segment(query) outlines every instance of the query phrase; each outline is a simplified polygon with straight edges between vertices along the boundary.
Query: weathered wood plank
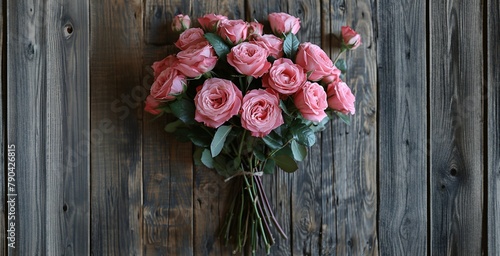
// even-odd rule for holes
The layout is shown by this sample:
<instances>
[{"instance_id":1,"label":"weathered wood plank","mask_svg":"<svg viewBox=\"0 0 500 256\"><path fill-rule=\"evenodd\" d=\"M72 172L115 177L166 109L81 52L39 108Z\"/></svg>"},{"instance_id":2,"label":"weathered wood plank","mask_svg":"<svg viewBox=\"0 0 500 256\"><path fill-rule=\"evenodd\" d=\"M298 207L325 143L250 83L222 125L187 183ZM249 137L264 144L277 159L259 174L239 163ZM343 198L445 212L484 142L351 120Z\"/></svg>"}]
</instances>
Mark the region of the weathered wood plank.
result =
<instances>
[{"instance_id":1,"label":"weathered wood plank","mask_svg":"<svg viewBox=\"0 0 500 256\"><path fill-rule=\"evenodd\" d=\"M92 169L91 184L92 195L91 214L91 253L95 255L141 255L143 246L142 235L142 137L142 96L146 93L142 85L142 27L143 23L142 1L120 1L92 1L90 5L91 45L90 67L91 73L91 107L92 111L91 130L95 135L91 148L91 165Z\"/></svg>"},{"instance_id":2,"label":"weathered wood plank","mask_svg":"<svg viewBox=\"0 0 500 256\"><path fill-rule=\"evenodd\" d=\"M429 85L430 97L430 133L431 159L430 163L431 227L431 255L480 255L483 251L482 245L483 229L483 173L485 168L483 163L484 145L483 123L484 115L481 99L483 84L483 17L481 1L429 1L430 17L430 81Z\"/></svg>"},{"instance_id":3,"label":"weathered wood plank","mask_svg":"<svg viewBox=\"0 0 500 256\"><path fill-rule=\"evenodd\" d=\"M487 195L488 223L487 225L488 235L487 239L488 245L487 251L489 255L499 255L500 253L500 215L500 128L500 71L500 49L498 45L500 38L500 32L497 25L500 24L500 5L499 1L489 0L486 5L487 11L487 45L485 58L487 59L487 98L481 100L486 100L487 104L486 108L487 118L487 144L488 174L487 178L488 182L487 189L488 187Z\"/></svg>"},{"instance_id":4,"label":"weathered wood plank","mask_svg":"<svg viewBox=\"0 0 500 256\"><path fill-rule=\"evenodd\" d=\"M9 191L17 202L16 222L16 249L9 249L9 255L24 255L47 254L52 255L89 253L89 174L89 145L88 132L90 115L88 104L89 95L88 46L88 1L45 1L41 3L31 3L15 1L7 1L8 22L7 27L8 40L7 59L8 128L7 133L9 143L14 144L16 149L16 183L15 191Z\"/></svg>"},{"instance_id":5,"label":"weathered wood plank","mask_svg":"<svg viewBox=\"0 0 500 256\"><path fill-rule=\"evenodd\" d=\"M333 152L334 190L336 213L336 237L337 241L336 250L336 255L377 255L378 250L377 233L376 227L377 223L376 215L377 209L377 188L376 175L377 126L376 122L377 102L376 42L373 34L374 30L374 18L375 3L371 1L356 1L358 2L332 3L338 13L335 17L331 33L340 35L340 26L345 24L350 26L363 36L363 45L357 49L344 55L347 59L348 72L346 82L351 88L356 97L356 114L351 117L351 125L346 125L339 120L334 121L331 127L333 135Z\"/></svg>"},{"instance_id":6,"label":"weathered wood plank","mask_svg":"<svg viewBox=\"0 0 500 256\"><path fill-rule=\"evenodd\" d=\"M8 169L6 169L8 161L8 151L3 150L8 146L8 141L6 141L6 132L7 118L5 114L6 112L6 79L5 54L5 49L6 45L5 42L6 24L4 22L4 6L5 4L3 0L0 4L0 118L1 122L0 127L0 196L0 218L0 230L7 230L9 226L6 226L9 208L8 202L5 205L6 199L6 186L8 179ZM0 234L0 253L7 255L7 236L8 231L2 231Z\"/></svg>"},{"instance_id":7,"label":"weathered wood plank","mask_svg":"<svg viewBox=\"0 0 500 256\"><path fill-rule=\"evenodd\" d=\"M144 39L146 44L155 45L173 44L177 38L171 28L173 18L178 14L189 14L193 4L198 4L198 2L178 0L165 1L157 0L143 0L145 3L144 17L145 21L144 34Z\"/></svg>"},{"instance_id":8,"label":"weathered wood plank","mask_svg":"<svg viewBox=\"0 0 500 256\"><path fill-rule=\"evenodd\" d=\"M424 1L401 1L385 0L378 3L378 72L380 84L378 93L379 103L379 173L380 208L379 213L380 255L425 255L427 251L427 230L428 226L427 213L427 160L429 155L427 148L427 85L426 54L426 16L421 14L426 13L426 5Z\"/></svg>"},{"instance_id":9,"label":"weathered wood plank","mask_svg":"<svg viewBox=\"0 0 500 256\"><path fill-rule=\"evenodd\" d=\"M143 201L144 213L144 255L193 255L193 173L192 148L191 144L177 142L172 134L167 134L163 129L167 122L163 117L153 121L154 116L146 113L143 120L144 139L143 166L144 197ZM153 75L150 67L153 62L161 59L174 52L173 46L165 47L159 47L152 45L147 45L144 49L144 65L146 69L143 81L145 88L149 88L153 80ZM167 9L175 9L175 7L163 6ZM172 116L167 121L173 121ZM175 35L169 34L175 39Z\"/></svg>"},{"instance_id":10,"label":"weathered wood plank","mask_svg":"<svg viewBox=\"0 0 500 256\"><path fill-rule=\"evenodd\" d=\"M218 229L224 223L226 211L229 203L227 201L229 190L230 182L224 182L222 177L213 170L209 170L200 166L195 166L194 173L194 251L194 255L230 255L233 248L229 246L227 247L223 245L223 241L218 236ZM207 1L198 1L192 0L190 16L197 25L197 18L209 13L214 13L224 15L231 19L244 19L245 9L244 0L232 1L221 0Z\"/></svg>"}]
</instances>

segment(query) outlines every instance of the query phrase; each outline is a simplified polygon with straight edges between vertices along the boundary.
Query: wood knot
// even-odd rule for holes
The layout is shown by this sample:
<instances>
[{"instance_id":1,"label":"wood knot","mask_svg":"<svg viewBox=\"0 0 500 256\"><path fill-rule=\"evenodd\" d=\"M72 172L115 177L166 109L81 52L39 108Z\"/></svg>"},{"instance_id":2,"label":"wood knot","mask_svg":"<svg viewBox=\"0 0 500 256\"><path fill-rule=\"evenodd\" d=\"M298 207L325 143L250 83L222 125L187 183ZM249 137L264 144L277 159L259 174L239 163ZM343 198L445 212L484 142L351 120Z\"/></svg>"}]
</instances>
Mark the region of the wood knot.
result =
<instances>
[{"instance_id":1,"label":"wood knot","mask_svg":"<svg viewBox=\"0 0 500 256\"><path fill-rule=\"evenodd\" d=\"M73 25L70 23L68 23L64 25L63 30L63 34L65 38L65 39L69 39L72 35L74 31Z\"/></svg>"}]
</instances>

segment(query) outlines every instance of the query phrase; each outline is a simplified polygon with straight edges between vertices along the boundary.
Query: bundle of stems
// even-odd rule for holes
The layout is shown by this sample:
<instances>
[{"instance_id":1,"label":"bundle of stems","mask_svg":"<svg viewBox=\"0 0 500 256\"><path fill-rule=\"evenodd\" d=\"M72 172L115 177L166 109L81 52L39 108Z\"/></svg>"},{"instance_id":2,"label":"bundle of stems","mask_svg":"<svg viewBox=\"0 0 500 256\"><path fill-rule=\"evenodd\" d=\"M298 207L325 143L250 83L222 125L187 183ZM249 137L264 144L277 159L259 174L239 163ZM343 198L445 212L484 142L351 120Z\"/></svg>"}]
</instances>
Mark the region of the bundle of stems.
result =
<instances>
[{"instance_id":1,"label":"bundle of stems","mask_svg":"<svg viewBox=\"0 0 500 256\"><path fill-rule=\"evenodd\" d=\"M275 242L271 228L275 227L283 238L287 239L287 236L277 221L264 190L261 176L254 170L239 176L234 180L230 196L231 196L229 210L226 216L225 223L220 231L220 235L223 240L225 245L232 244L236 246L233 253L246 252L247 255L255 255L257 251L257 245L264 246L267 254L270 254L270 248Z\"/></svg>"}]
</instances>

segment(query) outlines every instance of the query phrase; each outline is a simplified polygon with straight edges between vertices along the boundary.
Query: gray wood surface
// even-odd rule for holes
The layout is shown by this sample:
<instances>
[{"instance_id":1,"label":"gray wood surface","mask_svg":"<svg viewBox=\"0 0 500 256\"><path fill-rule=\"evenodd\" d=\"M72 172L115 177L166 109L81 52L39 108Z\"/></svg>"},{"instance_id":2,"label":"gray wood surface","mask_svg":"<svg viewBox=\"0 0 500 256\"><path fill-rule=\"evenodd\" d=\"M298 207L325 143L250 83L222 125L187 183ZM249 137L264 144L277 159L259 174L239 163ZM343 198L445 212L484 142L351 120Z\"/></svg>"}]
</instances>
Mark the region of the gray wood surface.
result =
<instances>
[{"instance_id":1,"label":"gray wood surface","mask_svg":"<svg viewBox=\"0 0 500 256\"><path fill-rule=\"evenodd\" d=\"M431 255L478 255L482 254L483 220L483 181L485 148L483 121L485 117L481 97L483 90L483 14L481 1L434 1L429 3L430 53L429 79L430 113L430 191Z\"/></svg>"},{"instance_id":2,"label":"gray wood surface","mask_svg":"<svg viewBox=\"0 0 500 256\"><path fill-rule=\"evenodd\" d=\"M225 217L230 182L225 182L215 171L193 165L191 144L178 142L162 129L170 117L154 120L142 108L153 78L150 64L175 51L173 44L178 36L170 30L172 16L180 13L189 14L195 26L199 17L208 13L223 14L232 19L258 20L268 26L267 15L272 12L286 12L301 18L300 40L319 44L334 59L339 45L340 25L350 25L363 36L361 48L347 54L348 75L345 79L356 95L356 115L351 118L351 126L335 119L321 135L295 174L280 171L263 177L264 186L278 220L288 236L288 241L275 234L276 242L270 255L498 255L500 251L500 128L500 99L499 46L500 3L494 0L479 1L308 0L196 1L171 0L93 1L49 0L36 2L8 0L0 2L0 120L0 172L0 255L230 255L234 248L224 246L216 234ZM8 249L6 237L8 225L7 166L7 144L16 144L16 249Z\"/></svg>"},{"instance_id":3,"label":"gray wood surface","mask_svg":"<svg viewBox=\"0 0 500 256\"><path fill-rule=\"evenodd\" d=\"M337 247L337 255L377 255L378 250L377 225L376 215L377 211L377 160L376 156L377 130L377 56L376 52L377 44L374 39L375 25L375 2L368 1L347 2L339 6L339 10L344 12L345 21L340 24L349 25L363 36L363 44L358 49L347 53L347 60L348 72L346 82L351 88L356 97L356 114L351 118L351 125L345 125L339 120L334 121L332 126L334 149L333 147L334 186L336 205Z\"/></svg>"},{"instance_id":4,"label":"gray wood surface","mask_svg":"<svg viewBox=\"0 0 500 256\"><path fill-rule=\"evenodd\" d=\"M15 144L16 152L16 244L15 248L9 248L9 255L29 255L44 254L53 255L89 253L89 173L89 142L85 135L89 127L89 85L88 54L89 50L88 1L45 1L41 3L27 3L23 1L7 1L7 102L8 142Z\"/></svg>"},{"instance_id":5,"label":"gray wood surface","mask_svg":"<svg viewBox=\"0 0 500 256\"><path fill-rule=\"evenodd\" d=\"M486 108L487 118L487 127L486 131L488 152L487 157L488 164L487 181L487 192L485 200L487 199L487 235L487 253L492 256L500 254L500 127L500 66L500 48L498 43L500 39L500 30L497 28L500 23L500 5L499 1L489 0L486 5L487 9L487 47L485 50L487 81L486 89L487 93L483 93L482 101L487 103Z\"/></svg>"},{"instance_id":6,"label":"gray wood surface","mask_svg":"<svg viewBox=\"0 0 500 256\"><path fill-rule=\"evenodd\" d=\"M142 19L143 11L141 1L90 1L90 46L91 97L90 101L92 113L91 124L91 131L103 136L97 136L91 147L91 197L91 253L95 255L141 255L143 250L143 201L142 144L143 137L141 115L142 111L141 86L142 81L143 25Z\"/></svg>"},{"instance_id":7,"label":"gray wood surface","mask_svg":"<svg viewBox=\"0 0 500 256\"><path fill-rule=\"evenodd\" d=\"M2 202L6 202L7 181L8 173L6 167L8 167L8 158L7 151L4 150L8 144L5 132L7 122L3 121L6 120L5 114L6 112L6 93L5 72L6 68L5 64L5 40L6 24L4 24L4 4L3 0L0 4L0 80L0 120L2 120L0 127L0 199L0 221L0 227L3 230L7 230L9 226L6 226L8 214L9 205ZM0 232L0 252L3 256L7 254L7 232Z\"/></svg>"},{"instance_id":8,"label":"gray wood surface","mask_svg":"<svg viewBox=\"0 0 500 256\"><path fill-rule=\"evenodd\" d=\"M427 148L428 121L427 86L427 62L425 58L427 49L426 15L421 15L426 12L426 4L423 0L418 2L385 0L378 3L378 77L380 82L378 87L379 109L378 161L379 167L379 223L380 255L423 255L427 254L428 236L427 201L429 197L427 193L427 163L429 156Z\"/></svg>"}]
</instances>

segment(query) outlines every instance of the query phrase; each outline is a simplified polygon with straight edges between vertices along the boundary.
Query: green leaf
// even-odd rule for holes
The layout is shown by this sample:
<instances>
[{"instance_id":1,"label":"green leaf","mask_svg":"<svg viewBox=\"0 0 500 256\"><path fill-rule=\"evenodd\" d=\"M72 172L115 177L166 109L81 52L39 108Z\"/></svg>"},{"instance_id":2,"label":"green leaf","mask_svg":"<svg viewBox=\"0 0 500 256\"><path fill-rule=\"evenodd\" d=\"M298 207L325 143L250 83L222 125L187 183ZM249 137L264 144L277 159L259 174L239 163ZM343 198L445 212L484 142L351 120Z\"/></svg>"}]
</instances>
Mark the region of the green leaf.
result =
<instances>
[{"instance_id":1,"label":"green leaf","mask_svg":"<svg viewBox=\"0 0 500 256\"><path fill-rule=\"evenodd\" d=\"M263 168L263 172L266 174L273 174L275 169L276 165L275 161L272 159L267 159Z\"/></svg>"},{"instance_id":2,"label":"green leaf","mask_svg":"<svg viewBox=\"0 0 500 256\"><path fill-rule=\"evenodd\" d=\"M350 117L347 115L340 112L335 112L338 117L339 115L339 117L342 121L348 125L350 125Z\"/></svg>"},{"instance_id":3,"label":"green leaf","mask_svg":"<svg viewBox=\"0 0 500 256\"><path fill-rule=\"evenodd\" d=\"M314 124L316 123L311 124L310 127L311 128L313 132L318 132L322 131L326 129L326 126L330 120L329 116L327 116L318 123Z\"/></svg>"},{"instance_id":4,"label":"green leaf","mask_svg":"<svg viewBox=\"0 0 500 256\"><path fill-rule=\"evenodd\" d=\"M298 120L291 124L290 131L291 132L293 137L297 140L297 142L301 144L309 147L314 145L316 141L316 136L313 130L307 125Z\"/></svg>"},{"instance_id":5,"label":"green leaf","mask_svg":"<svg viewBox=\"0 0 500 256\"><path fill-rule=\"evenodd\" d=\"M225 58L225 57L230 51L230 47L226 44L222 38L217 35L213 33L208 33L204 34L204 36L209 42L212 46L219 58Z\"/></svg>"},{"instance_id":6,"label":"green leaf","mask_svg":"<svg viewBox=\"0 0 500 256\"><path fill-rule=\"evenodd\" d=\"M224 144L224 143L232 128L232 126L220 126L217 130L211 143L210 148L212 155L212 157L216 157L222 151Z\"/></svg>"},{"instance_id":7,"label":"green leaf","mask_svg":"<svg viewBox=\"0 0 500 256\"><path fill-rule=\"evenodd\" d=\"M279 167L286 172L293 172L297 170L298 168L298 166L294 159L291 156L283 154L284 155L278 155L274 157L273 158L273 159L278 167Z\"/></svg>"},{"instance_id":8,"label":"green leaf","mask_svg":"<svg viewBox=\"0 0 500 256\"><path fill-rule=\"evenodd\" d=\"M198 147L197 146L193 154L193 158L195 165L199 165L198 166L203 164L201 159L202 157L202 155L204 148Z\"/></svg>"},{"instance_id":9,"label":"green leaf","mask_svg":"<svg viewBox=\"0 0 500 256\"><path fill-rule=\"evenodd\" d=\"M298 48L300 44L300 42L297 38L295 34L291 33L290 33L286 35L286 36L283 43L283 49L285 56L292 60L295 60L295 56Z\"/></svg>"},{"instance_id":10,"label":"green leaf","mask_svg":"<svg viewBox=\"0 0 500 256\"><path fill-rule=\"evenodd\" d=\"M272 131L271 133L266 136L262 138L264 142L269 148L273 149L277 149L282 147L283 145L282 138L276 132Z\"/></svg>"},{"instance_id":11,"label":"green leaf","mask_svg":"<svg viewBox=\"0 0 500 256\"><path fill-rule=\"evenodd\" d=\"M301 161L304 160L307 155L307 150L306 146L303 145L298 143L295 139L291 143L291 147L294 159L297 161Z\"/></svg>"},{"instance_id":12,"label":"green leaf","mask_svg":"<svg viewBox=\"0 0 500 256\"><path fill-rule=\"evenodd\" d=\"M187 124L192 124L196 122L194 118L195 114L195 107L194 102L190 100L185 98L179 98L179 99L170 103L170 107L173 114L182 121Z\"/></svg>"},{"instance_id":13,"label":"green leaf","mask_svg":"<svg viewBox=\"0 0 500 256\"><path fill-rule=\"evenodd\" d=\"M335 64L336 67L340 70L342 74L345 74L347 70L347 66L345 60L343 59L338 59L336 63Z\"/></svg>"},{"instance_id":14,"label":"green leaf","mask_svg":"<svg viewBox=\"0 0 500 256\"><path fill-rule=\"evenodd\" d=\"M209 168L213 168L214 166L214 161L211 155L210 150L206 149L204 149L201 156L201 161L205 166Z\"/></svg>"},{"instance_id":15,"label":"green leaf","mask_svg":"<svg viewBox=\"0 0 500 256\"><path fill-rule=\"evenodd\" d=\"M194 127L188 131L187 136L191 141L193 144L199 147L203 147L207 148L210 146L213 136L208 132L204 129L199 126Z\"/></svg>"},{"instance_id":16,"label":"green leaf","mask_svg":"<svg viewBox=\"0 0 500 256\"><path fill-rule=\"evenodd\" d=\"M169 123L165 126L165 131L169 133L172 133L176 131L178 127L183 125L184 124L181 120L177 119L176 121Z\"/></svg>"}]
</instances>

